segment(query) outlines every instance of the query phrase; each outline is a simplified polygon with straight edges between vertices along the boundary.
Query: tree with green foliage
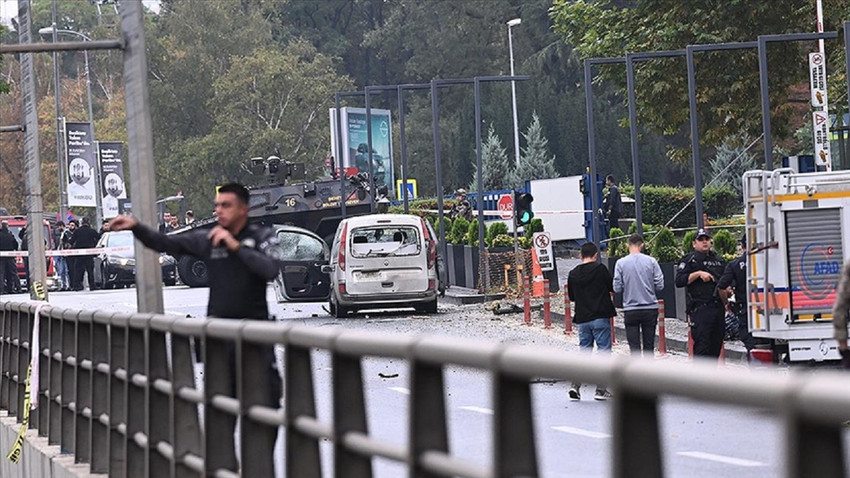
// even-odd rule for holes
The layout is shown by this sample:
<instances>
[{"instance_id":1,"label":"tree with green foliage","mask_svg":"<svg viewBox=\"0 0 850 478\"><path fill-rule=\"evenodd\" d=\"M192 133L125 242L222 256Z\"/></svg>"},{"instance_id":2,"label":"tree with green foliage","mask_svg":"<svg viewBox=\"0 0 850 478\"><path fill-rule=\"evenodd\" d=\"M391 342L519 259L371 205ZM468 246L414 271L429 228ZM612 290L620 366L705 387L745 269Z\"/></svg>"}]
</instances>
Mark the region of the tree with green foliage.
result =
<instances>
[{"instance_id":1,"label":"tree with green foliage","mask_svg":"<svg viewBox=\"0 0 850 478\"><path fill-rule=\"evenodd\" d=\"M758 35L814 31L815 25L815 2L808 0L728 0L720 2L709 0L694 0L683 2L644 0L625 2L614 0L555 0L551 12L553 28L586 58L623 56L631 52L684 49L688 45L757 40ZM755 138L762 130L762 117L752 112L760 110L758 57L755 49L699 53L696 73L701 142L709 146L721 144L726 138L745 133ZM636 98L639 125L650 125L654 131L668 135L686 134L689 121L688 95L686 69L682 57L641 62L635 70ZM773 135L777 140L790 137L790 121L794 113L788 106L791 85L806 84L808 76L806 54L814 44L783 42L770 44L768 56ZM824 30L838 30L850 10L850 0L824 2ZM617 84L620 92L625 95L626 79L621 65L599 68L599 78ZM840 42L827 41L828 72L843 72L843 54ZM690 150L685 144L670 151L673 158L683 162L689 159ZM830 97L841 97L838 82L830 82Z\"/></svg>"},{"instance_id":2,"label":"tree with green foliage","mask_svg":"<svg viewBox=\"0 0 850 478\"><path fill-rule=\"evenodd\" d=\"M505 189L509 188L508 177L512 170L512 163L509 159L506 150L502 145L501 139L496 134L495 130L491 124L488 132L487 137L482 143L482 186L484 191ZM473 167L473 172L472 181L468 187L469 191L476 192L478 187L477 180L477 163Z\"/></svg>"},{"instance_id":3,"label":"tree with green foliage","mask_svg":"<svg viewBox=\"0 0 850 478\"><path fill-rule=\"evenodd\" d=\"M526 144L522 151L519 163L512 172L510 183L513 188L523 189L526 181L559 177L555 167L555 157L549 155L547 138L542 133L542 128L539 117L535 111L532 117L532 122L523 134Z\"/></svg>"},{"instance_id":4,"label":"tree with green foliage","mask_svg":"<svg viewBox=\"0 0 850 478\"><path fill-rule=\"evenodd\" d=\"M753 142L751 138L743 136L727 138L717 149L716 153L708 162L709 167L707 180L714 185L728 187L737 192L738 197L742 197L742 179L744 172L758 169L758 160L751 147Z\"/></svg>"}]
</instances>

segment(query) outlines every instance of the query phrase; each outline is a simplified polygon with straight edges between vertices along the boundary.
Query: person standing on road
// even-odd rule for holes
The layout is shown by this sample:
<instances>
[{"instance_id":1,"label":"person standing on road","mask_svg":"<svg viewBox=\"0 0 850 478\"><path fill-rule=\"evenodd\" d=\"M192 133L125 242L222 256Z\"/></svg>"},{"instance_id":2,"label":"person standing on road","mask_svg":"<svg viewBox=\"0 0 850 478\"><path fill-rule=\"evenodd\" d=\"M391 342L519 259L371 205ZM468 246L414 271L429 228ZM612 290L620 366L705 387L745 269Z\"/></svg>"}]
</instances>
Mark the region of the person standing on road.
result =
<instances>
[{"instance_id":1,"label":"person standing on road","mask_svg":"<svg viewBox=\"0 0 850 478\"><path fill-rule=\"evenodd\" d=\"M735 314L738 321L738 336L746 349L748 362L751 357L751 352L755 345L755 340L748 329L747 267L746 258L746 240L743 236L739 241L738 247L739 257L729 262L718 281L717 288L719 297L727 313ZM734 301L730 301L730 289L734 290Z\"/></svg>"},{"instance_id":2,"label":"person standing on road","mask_svg":"<svg viewBox=\"0 0 850 478\"><path fill-rule=\"evenodd\" d=\"M686 309L690 317L694 347L694 355L718 358L722 347L725 329L725 313L723 305L716 291L717 282L726 267L725 261L712 250L712 240L710 234L704 229L699 229L693 241L694 251L685 255L678 264L675 281L677 287L686 288Z\"/></svg>"},{"instance_id":3,"label":"person standing on road","mask_svg":"<svg viewBox=\"0 0 850 478\"><path fill-rule=\"evenodd\" d=\"M18 277L17 270L14 257L0 257L0 293L11 294L20 293L20 281ZM18 243L11 231L9 230L7 221L3 221L0 225L0 251L5 252L18 250Z\"/></svg>"},{"instance_id":4,"label":"person standing on road","mask_svg":"<svg viewBox=\"0 0 850 478\"><path fill-rule=\"evenodd\" d=\"M89 284L89 290L97 290L98 286L94 283L94 259L93 255L81 255L76 257L75 264L75 271L76 277L74 290L80 291L84 289L84 274ZM92 228L88 217L83 217L81 226L75 232L73 238L73 248L78 249L88 249L96 247L100 235Z\"/></svg>"},{"instance_id":5,"label":"person standing on road","mask_svg":"<svg viewBox=\"0 0 850 478\"><path fill-rule=\"evenodd\" d=\"M79 224L76 219L71 219L68 224L68 227L63 237L63 249L68 250L74 248L74 236ZM76 290L78 256L67 256L66 259L70 281L68 286L69 290Z\"/></svg>"},{"instance_id":6,"label":"person standing on road","mask_svg":"<svg viewBox=\"0 0 850 478\"><path fill-rule=\"evenodd\" d=\"M28 223L20 229L18 233L18 237L20 241L20 245L19 249L22 251L28 251L27 229ZM28 254L21 257L22 258L24 266L23 270L25 279L25 282L29 288L31 283L30 281L29 260Z\"/></svg>"},{"instance_id":7,"label":"person standing on road","mask_svg":"<svg viewBox=\"0 0 850 478\"><path fill-rule=\"evenodd\" d=\"M635 233L630 236L628 240L629 255L618 260L615 267L613 286L614 291L623 294L624 321L628 343L631 353L650 356L654 355L656 329L658 313L657 292L661 292L664 287L663 273L656 259L641 252L644 243L643 238L640 234Z\"/></svg>"},{"instance_id":8,"label":"person standing on road","mask_svg":"<svg viewBox=\"0 0 850 478\"><path fill-rule=\"evenodd\" d=\"M70 290L71 286L68 265L68 259L64 256L59 255L54 257L54 264L56 269L56 273L59 279L59 289L64 291L66 290ZM63 221L58 221L57 224L56 235L54 243L56 250L64 250L67 242L65 236L69 233Z\"/></svg>"},{"instance_id":9,"label":"person standing on road","mask_svg":"<svg viewBox=\"0 0 850 478\"><path fill-rule=\"evenodd\" d=\"M608 175L606 178L606 184L608 187L608 193L606 197L604 212L608 220L609 228L619 228L619 218L622 213L622 201L620 192L613 175Z\"/></svg>"},{"instance_id":10,"label":"person standing on road","mask_svg":"<svg viewBox=\"0 0 850 478\"><path fill-rule=\"evenodd\" d=\"M592 353L594 342L599 353L611 354L611 329L610 318L617 313L611 300L612 286L612 277L607 268L597 261L598 249L594 243L588 242L581 246L581 264L569 272L567 287L569 299L575 303L575 314L574 321L578 326L580 350ZM597 384L594 400L607 400L611 398L611 394L604 385ZM580 395L581 382L572 382L568 394L570 400L580 400Z\"/></svg>"},{"instance_id":11,"label":"person standing on road","mask_svg":"<svg viewBox=\"0 0 850 478\"><path fill-rule=\"evenodd\" d=\"M833 310L833 317L834 337L838 343L838 350L841 357L844 368L850 369L850 348L848 348L848 314L850 311L850 260L844 265L837 291L837 296Z\"/></svg>"},{"instance_id":12,"label":"person standing on road","mask_svg":"<svg viewBox=\"0 0 850 478\"><path fill-rule=\"evenodd\" d=\"M203 259L207 267L210 288L207 315L216 318L269 320L266 298L267 283L275 278L280 270L278 260L280 249L277 238L270 228L248 222L249 190L239 183L230 183L219 188L215 203L215 213L218 223L212 230L195 230L177 235L167 235L141 224L131 216L119 216L111 221L110 226L113 231L130 230L146 247L173 255L189 254ZM279 408L282 389L280 374L276 369L273 349L269 346L264 352L268 369L256 372L268 375L269 393L263 406ZM268 432L250 445L260 449L257 456L268 456L267 470L259 476L274 476L272 457L277 431L273 428L263 428ZM229 364L232 380L230 386L230 395L236 397L236 359L235 346L231 343L226 350L216 351L214 360ZM221 437L230 440L229 450L234 451L232 439L236 418L226 414L226 418L219 418L215 423L225 428ZM235 472L238 465L234 454L217 457L216 463ZM207 352L208 361L212 355Z\"/></svg>"}]
</instances>

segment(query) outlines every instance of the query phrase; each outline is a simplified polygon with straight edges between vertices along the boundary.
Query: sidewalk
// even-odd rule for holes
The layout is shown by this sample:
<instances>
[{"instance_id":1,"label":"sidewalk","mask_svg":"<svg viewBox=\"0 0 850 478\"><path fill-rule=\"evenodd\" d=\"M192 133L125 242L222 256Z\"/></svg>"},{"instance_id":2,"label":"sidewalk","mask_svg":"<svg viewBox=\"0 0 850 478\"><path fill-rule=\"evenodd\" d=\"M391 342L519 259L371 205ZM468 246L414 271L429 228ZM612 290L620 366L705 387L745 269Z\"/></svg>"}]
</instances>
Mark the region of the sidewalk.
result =
<instances>
[{"instance_id":1,"label":"sidewalk","mask_svg":"<svg viewBox=\"0 0 850 478\"><path fill-rule=\"evenodd\" d=\"M508 303L513 304L521 308L523 304L522 298L515 298L505 299L505 294L488 294L486 297L473 289L452 286L439 301L455 305L482 304L485 313L493 315L492 308L496 303ZM665 330L666 343L668 352L688 354L688 326L685 321L671 316L672 311L666 311ZM551 295L550 302L552 329L564 330L564 296L563 292ZM724 342L726 359L734 361L745 359L746 351L741 341ZM622 310L618 308L618 314L615 318L614 325L615 329L614 333L617 341L626 344L626 336ZM531 302L532 310L532 324L538 326L543 324L542 298L532 298ZM507 321L515 320L519 322L523 321L523 312L513 314L506 314L499 317ZM660 344L659 327L656 331L656 347ZM577 334L575 323L573 324L573 334Z\"/></svg>"}]
</instances>

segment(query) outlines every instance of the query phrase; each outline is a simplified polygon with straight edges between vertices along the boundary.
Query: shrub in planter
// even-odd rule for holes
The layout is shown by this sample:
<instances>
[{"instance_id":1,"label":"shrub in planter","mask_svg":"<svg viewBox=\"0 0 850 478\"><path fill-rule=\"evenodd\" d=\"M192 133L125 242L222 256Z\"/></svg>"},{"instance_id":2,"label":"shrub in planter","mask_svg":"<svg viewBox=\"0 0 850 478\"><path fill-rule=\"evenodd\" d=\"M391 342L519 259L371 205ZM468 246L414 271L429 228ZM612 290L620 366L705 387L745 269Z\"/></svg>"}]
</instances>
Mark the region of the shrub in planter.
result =
<instances>
[{"instance_id":1,"label":"shrub in planter","mask_svg":"<svg viewBox=\"0 0 850 478\"><path fill-rule=\"evenodd\" d=\"M475 220L470 221L468 225L465 241L466 244L472 246L477 246L478 242L478 237L479 223L478 219L473 219Z\"/></svg>"},{"instance_id":2,"label":"shrub in planter","mask_svg":"<svg viewBox=\"0 0 850 478\"><path fill-rule=\"evenodd\" d=\"M491 247L497 247L494 245L492 245L494 238L500 235L507 235L508 231L507 224L500 222L495 222L489 226L487 230L486 237L487 245Z\"/></svg>"},{"instance_id":3,"label":"shrub in planter","mask_svg":"<svg viewBox=\"0 0 850 478\"><path fill-rule=\"evenodd\" d=\"M450 243L459 245L461 244L465 244L465 237L469 226L469 222L463 217L458 217L453 223L451 228L449 237L447 239Z\"/></svg>"},{"instance_id":4,"label":"shrub in planter","mask_svg":"<svg viewBox=\"0 0 850 478\"><path fill-rule=\"evenodd\" d=\"M541 218L533 218L530 224L529 224L524 227L525 231L524 235L529 239L533 238L533 234L536 232L544 232L544 227L543 222Z\"/></svg>"},{"instance_id":5,"label":"shrub in planter","mask_svg":"<svg viewBox=\"0 0 850 478\"><path fill-rule=\"evenodd\" d=\"M528 237L523 236L519 236L518 239L518 246L521 248L526 249L530 249L532 246L532 239Z\"/></svg>"},{"instance_id":6,"label":"shrub in planter","mask_svg":"<svg viewBox=\"0 0 850 478\"><path fill-rule=\"evenodd\" d=\"M447 241L451 233L453 225L453 222L447 215L444 219L444 225L446 233L445 232ZM434 217L432 222L429 218L431 217L426 217L426 220L429 220L436 233L439 234L439 221L437 217Z\"/></svg>"},{"instance_id":7,"label":"shrub in planter","mask_svg":"<svg viewBox=\"0 0 850 478\"><path fill-rule=\"evenodd\" d=\"M694 250L693 246L693 242L696 236L696 231L688 231L684 236L682 242L682 249L685 254L692 252Z\"/></svg>"},{"instance_id":8,"label":"shrub in planter","mask_svg":"<svg viewBox=\"0 0 850 478\"><path fill-rule=\"evenodd\" d=\"M607 253L609 257L616 258L623 257L628 253L627 246L627 239L623 237L624 233L620 228L615 227L610 229L608 237L615 238L608 241L608 248Z\"/></svg>"},{"instance_id":9,"label":"shrub in planter","mask_svg":"<svg viewBox=\"0 0 850 478\"><path fill-rule=\"evenodd\" d=\"M670 229L663 227L657 233L651 243L649 243L649 253L661 263L670 263L678 261L683 255L681 251L677 245L675 237Z\"/></svg>"},{"instance_id":10,"label":"shrub in planter","mask_svg":"<svg viewBox=\"0 0 850 478\"><path fill-rule=\"evenodd\" d=\"M513 239L510 235L506 234L498 234L492 238L491 242L490 247L494 248L499 247L512 247L514 243Z\"/></svg>"},{"instance_id":11,"label":"shrub in planter","mask_svg":"<svg viewBox=\"0 0 850 478\"><path fill-rule=\"evenodd\" d=\"M715 251L727 260L734 258L736 255L736 241L732 234L727 230L720 230L713 236L714 247Z\"/></svg>"}]
</instances>

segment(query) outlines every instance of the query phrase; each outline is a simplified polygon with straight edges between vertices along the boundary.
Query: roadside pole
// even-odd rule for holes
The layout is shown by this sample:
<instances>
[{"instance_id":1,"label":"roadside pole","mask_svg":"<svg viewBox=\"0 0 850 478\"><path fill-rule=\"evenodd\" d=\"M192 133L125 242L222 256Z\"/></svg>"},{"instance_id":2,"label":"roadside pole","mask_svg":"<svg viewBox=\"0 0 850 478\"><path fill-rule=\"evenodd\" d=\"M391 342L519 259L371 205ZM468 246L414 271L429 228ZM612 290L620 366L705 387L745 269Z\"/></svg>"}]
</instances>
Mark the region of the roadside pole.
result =
<instances>
[{"instance_id":1,"label":"roadside pole","mask_svg":"<svg viewBox=\"0 0 850 478\"><path fill-rule=\"evenodd\" d=\"M47 300L46 275L45 240L43 222L44 218L41 179L41 166L39 152L39 143L37 105L35 94L34 71L32 53L22 53L21 58L21 79L23 94L23 102L25 133L24 149L25 161L25 182L27 201L27 236L29 256L29 286L31 300ZM19 44L31 44L31 20L29 0L18 0L19 26Z\"/></svg>"}]
</instances>

